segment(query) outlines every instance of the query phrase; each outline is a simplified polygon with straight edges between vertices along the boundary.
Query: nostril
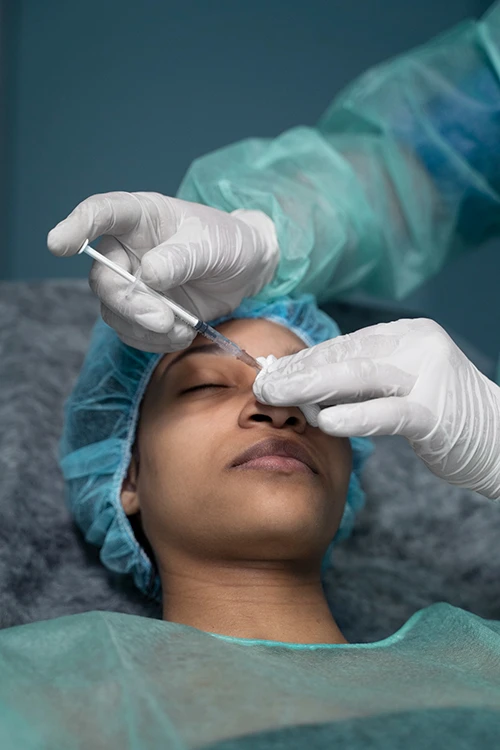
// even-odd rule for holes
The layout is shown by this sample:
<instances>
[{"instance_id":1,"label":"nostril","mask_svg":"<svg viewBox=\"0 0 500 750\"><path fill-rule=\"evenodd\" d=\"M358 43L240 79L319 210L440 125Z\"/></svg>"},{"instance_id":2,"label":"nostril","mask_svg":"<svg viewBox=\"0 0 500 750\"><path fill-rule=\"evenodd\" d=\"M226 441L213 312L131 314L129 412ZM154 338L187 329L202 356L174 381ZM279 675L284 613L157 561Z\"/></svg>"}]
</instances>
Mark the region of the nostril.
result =
<instances>
[{"instance_id":1,"label":"nostril","mask_svg":"<svg viewBox=\"0 0 500 750\"><path fill-rule=\"evenodd\" d=\"M268 415L257 413L259 414L253 414L251 418L253 420L258 422L262 422L266 421L268 422L272 422L272 418Z\"/></svg>"},{"instance_id":2,"label":"nostril","mask_svg":"<svg viewBox=\"0 0 500 750\"><path fill-rule=\"evenodd\" d=\"M256 422L271 422L273 421L269 414L252 414L252 419Z\"/></svg>"}]
</instances>

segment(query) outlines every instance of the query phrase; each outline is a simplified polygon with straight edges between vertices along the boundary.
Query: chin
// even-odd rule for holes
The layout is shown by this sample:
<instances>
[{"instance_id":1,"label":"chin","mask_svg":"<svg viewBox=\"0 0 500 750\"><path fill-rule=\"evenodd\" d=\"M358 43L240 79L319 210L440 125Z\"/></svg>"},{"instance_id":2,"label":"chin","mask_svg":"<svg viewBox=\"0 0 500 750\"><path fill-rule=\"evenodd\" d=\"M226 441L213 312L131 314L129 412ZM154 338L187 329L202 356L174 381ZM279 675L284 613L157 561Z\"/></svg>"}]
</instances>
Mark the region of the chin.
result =
<instances>
[{"instance_id":1,"label":"chin","mask_svg":"<svg viewBox=\"0 0 500 750\"><path fill-rule=\"evenodd\" d=\"M332 511L333 505L324 492L318 492L316 488L304 487L297 483L286 486L282 483L274 483L266 486L252 487L251 494L247 495L246 505L253 515L271 522L275 522L279 525L296 524L303 525L309 523L316 523L318 519L324 520L326 515Z\"/></svg>"}]
</instances>

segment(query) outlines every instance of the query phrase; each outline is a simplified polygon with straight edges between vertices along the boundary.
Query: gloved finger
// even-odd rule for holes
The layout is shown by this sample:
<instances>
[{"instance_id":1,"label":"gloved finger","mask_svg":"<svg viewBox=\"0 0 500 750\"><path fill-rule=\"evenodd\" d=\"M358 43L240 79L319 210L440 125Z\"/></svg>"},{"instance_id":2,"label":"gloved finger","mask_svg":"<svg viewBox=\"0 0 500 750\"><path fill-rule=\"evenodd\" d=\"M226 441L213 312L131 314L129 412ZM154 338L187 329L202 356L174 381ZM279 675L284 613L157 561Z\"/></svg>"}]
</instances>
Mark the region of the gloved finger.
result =
<instances>
[{"instance_id":1,"label":"gloved finger","mask_svg":"<svg viewBox=\"0 0 500 750\"><path fill-rule=\"evenodd\" d=\"M174 324L167 333L160 333L152 331L139 324L125 320L101 303L101 316L105 323L114 329L118 335L124 342L138 349L149 352L168 352L181 350L188 347L197 335L191 327L181 321L174 319Z\"/></svg>"},{"instance_id":2,"label":"gloved finger","mask_svg":"<svg viewBox=\"0 0 500 750\"><path fill-rule=\"evenodd\" d=\"M83 201L62 221L57 224L49 233L47 237L48 249L56 256L71 256L77 253L84 241L88 238L90 243L99 236L106 234L117 236L128 233L136 227L142 217L142 209L140 201L132 194L122 191L115 191L91 196Z\"/></svg>"},{"instance_id":3,"label":"gloved finger","mask_svg":"<svg viewBox=\"0 0 500 750\"><path fill-rule=\"evenodd\" d=\"M141 266L142 278L145 283L158 291L165 291L183 285L188 281L198 279L206 273L213 253L203 253L202 249L205 227L198 217L193 216L184 220L179 230L165 242L146 252L142 258Z\"/></svg>"},{"instance_id":4,"label":"gloved finger","mask_svg":"<svg viewBox=\"0 0 500 750\"><path fill-rule=\"evenodd\" d=\"M314 427L318 427L318 417L321 410L317 404L305 404L298 407L304 415L308 424Z\"/></svg>"},{"instance_id":5,"label":"gloved finger","mask_svg":"<svg viewBox=\"0 0 500 750\"><path fill-rule=\"evenodd\" d=\"M279 358L269 366L266 375L270 375L274 372L280 372L285 377L323 366L357 358L378 359L388 357L396 352L400 347L405 335L416 325L414 320L401 319L393 322L378 324L357 330L349 334L338 336L310 347L298 353Z\"/></svg>"},{"instance_id":6,"label":"gloved finger","mask_svg":"<svg viewBox=\"0 0 500 750\"><path fill-rule=\"evenodd\" d=\"M150 294L144 288L141 281L132 287L132 283L123 278L113 270L96 260L92 264L89 276L89 286L94 293L101 301L105 308L129 324L135 323L140 325L143 329L162 334L169 332L175 321L174 315L168 305ZM115 263L129 272L133 271L131 258L117 240L112 237L104 237L100 245L100 252ZM127 329L122 326L123 334L127 333Z\"/></svg>"},{"instance_id":7,"label":"gloved finger","mask_svg":"<svg viewBox=\"0 0 500 750\"><path fill-rule=\"evenodd\" d=\"M381 362L367 358L359 358L337 363L313 367L286 375L279 371L259 373L254 383L254 393L265 403L282 406L316 403L326 407L335 403L350 403L384 397L408 395L415 384L416 377L387 362Z\"/></svg>"},{"instance_id":8,"label":"gloved finger","mask_svg":"<svg viewBox=\"0 0 500 750\"><path fill-rule=\"evenodd\" d=\"M417 439L429 430L432 416L425 408L404 398L390 397L354 404L339 405L324 409L320 413L318 417L318 427L324 432L330 435L340 437L364 437L382 435L401 435L411 439Z\"/></svg>"},{"instance_id":9,"label":"gloved finger","mask_svg":"<svg viewBox=\"0 0 500 750\"><path fill-rule=\"evenodd\" d=\"M165 354L179 351L188 347L179 345L177 347L172 344L157 346L153 344L146 343L142 340L119 335L119 337L123 343L144 352L148 353Z\"/></svg>"}]
</instances>

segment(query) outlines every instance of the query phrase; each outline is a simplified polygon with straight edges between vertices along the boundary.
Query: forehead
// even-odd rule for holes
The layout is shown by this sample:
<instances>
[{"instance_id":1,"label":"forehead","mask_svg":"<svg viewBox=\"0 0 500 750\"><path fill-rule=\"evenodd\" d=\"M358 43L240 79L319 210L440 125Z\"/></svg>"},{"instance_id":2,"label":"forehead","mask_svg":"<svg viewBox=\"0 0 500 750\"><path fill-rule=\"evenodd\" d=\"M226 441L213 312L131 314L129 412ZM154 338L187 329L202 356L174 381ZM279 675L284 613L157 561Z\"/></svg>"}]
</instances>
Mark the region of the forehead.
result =
<instances>
[{"instance_id":1,"label":"forehead","mask_svg":"<svg viewBox=\"0 0 500 750\"><path fill-rule=\"evenodd\" d=\"M277 357L284 356L301 350L307 347L305 342L295 334L284 326L265 319L238 319L225 322L218 326L218 330L248 352L253 357L273 355ZM159 363L154 373L154 377L160 377L167 366L178 356L180 352L166 353ZM199 334L188 348L210 345L210 341Z\"/></svg>"},{"instance_id":2,"label":"forehead","mask_svg":"<svg viewBox=\"0 0 500 750\"><path fill-rule=\"evenodd\" d=\"M246 350L253 356L265 356L272 354L283 356L285 351L298 351L306 347L305 342L294 333L281 324L264 319L239 319L229 321L217 327L219 331Z\"/></svg>"}]
</instances>

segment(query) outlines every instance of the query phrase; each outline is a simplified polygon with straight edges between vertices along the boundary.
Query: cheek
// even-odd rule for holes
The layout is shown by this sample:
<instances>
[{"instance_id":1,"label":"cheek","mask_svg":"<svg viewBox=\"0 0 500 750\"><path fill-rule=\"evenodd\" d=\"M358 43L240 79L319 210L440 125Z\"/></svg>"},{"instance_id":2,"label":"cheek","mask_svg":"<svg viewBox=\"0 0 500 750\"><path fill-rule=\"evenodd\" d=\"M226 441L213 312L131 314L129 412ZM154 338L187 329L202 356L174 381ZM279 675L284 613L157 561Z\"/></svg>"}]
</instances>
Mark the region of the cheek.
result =
<instances>
[{"instance_id":1,"label":"cheek","mask_svg":"<svg viewBox=\"0 0 500 750\"><path fill-rule=\"evenodd\" d=\"M325 446L325 453L328 457L328 467L330 479L333 487L337 493L347 493L349 483L352 470L352 449L351 444L348 438L327 437L327 446Z\"/></svg>"},{"instance_id":2,"label":"cheek","mask_svg":"<svg viewBox=\"0 0 500 750\"><path fill-rule=\"evenodd\" d=\"M173 415L159 415L150 421L144 431L145 437L141 445L141 469L139 475L139 492L144 503L158 505L158 498L173 503L183 502L210 481L210 471L211 461L217 442L214 420L207 415L204 419L198 414L185 414L177 418Z\"/></svg>"},{"instance_id":3,"label":"cheek","mask_svg":"<svg viewBox=\"0 0 500 750\"><path fill-rule=\"evenodd\" d=\"M167 417L159 415L149 423L145 432L146 437L141 442L141 457L138 481L139 500L141 508L143 527L153 546L158 548L162 544L190 543L206 534L207 510L212 506L220 491L220 476L217 470L221 461L217 448L225 443L220 430L214 429L220 424L220 420L208 419L192 414L177 419L171 415Z\"/></svg>"}]
</instances>

